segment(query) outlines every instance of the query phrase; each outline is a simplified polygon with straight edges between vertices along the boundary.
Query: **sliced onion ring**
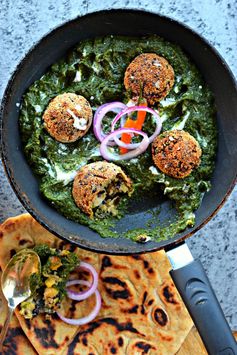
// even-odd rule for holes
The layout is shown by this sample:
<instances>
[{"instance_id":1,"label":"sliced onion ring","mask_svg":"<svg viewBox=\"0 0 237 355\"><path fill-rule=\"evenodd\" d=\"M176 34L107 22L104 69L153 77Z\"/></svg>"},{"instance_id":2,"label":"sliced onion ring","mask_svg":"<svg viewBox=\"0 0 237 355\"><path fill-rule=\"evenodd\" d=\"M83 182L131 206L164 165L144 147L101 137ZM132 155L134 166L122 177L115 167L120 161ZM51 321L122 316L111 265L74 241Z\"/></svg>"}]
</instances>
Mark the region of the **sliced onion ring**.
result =
<instances>
[{"instance_id":1,"label":"sliced onion ring","mask_svg":"<svg viewBox=\"0 0 237 355\"><path fill-rule=\"evenodd\" d=\"M105 137L101 144L100 148L100 152L104 159L111 161L115 161L132 159L133 158L139 155L144 152L147 148L149 144L149 139L146 133L142 132L142 131L131 128L122 128L117 130L116 130L111 133ZM112 148L108 148L109 142L119 135L120 135L124 133L130 133L139 135L143 136L143 140L139 143L137 147L129 152L122 155L110 152L109 149L114 149ZM127 145L118 139L118 145L121 147L127 147Z\"/></svg>"},{"instance_id":2,"label":"sliced onion ring","mask_svg":"<svg viewBox=\"0 0 237 355\"><path fill-rule=\"evenodd\" d=\"M110 103L107 103L100 106L96 111L94 115L93 126L93 130L96 137L101 143L106 136L102 129L102 121L105 115L109 112L114 112L117 114L119 111L120 113L124 110L127 109L127 106L121 102L114 102ZM124 115L122 114L120 117ZM113 145L115 144L113 141Z\"/></svg>"},{"instance_id":3,"label":"sliced onion ring","mask_svg":"<svg viewBox=\"0 0 237 355\"><path fill-rule=\"evenodd\" d=\"M96 304L93 310L87 316L77 319L68 318L63 316L58 312L57 313L58 317L63 321L71 325L75 325L77 326L86 324L90 322L96 317L100 310L101 306L101 297L99 292L97 291L99 290L95 290ZM82 285L90 286L90 282L83 280L74 280L75 283Z\"/></svg>"},{"instance_id":4,"label":"sliced onion ring","mask_svg":"<svg viewBox=\"0 0 237 355\"><path fill-rule=\"evenodd\" d=\"M121 111L123 112L118 113L112 122L111 127L111 129L112 133L115 129L115 126L118 121L125 115L128 115L132 113L132 112L141 111L145 111L149 113L155 118L156 128L154 132L149 138L149 143L151 143L154 139L160 132L162 127L162 122L157 112L150 108L146 106L134 106L127 108L128 109ZM137 144L133 145L129 148L129 145L126 147L125 148L129 149L133 148L137 147ZM119 145L117 137L115 137L114 141Z\"/></svg>"},{"instance_id":5,"label":"sliced onion ring","mask_svg":"<svg viewBox=\"0 0 237 355\"><path fill-rule=\"evenodd\" d=\"M98 275L96 271L93 266L85 262L80 262L79 268L85 269L85 270L89 271L93 278L93 279L92 283L89 283L89 287L86 291L78 292L72 291L68 289L67 290L67 294L69 298L79 301L84 300L89 297L94 293L98 286ZM77 284L77 280L70 280L72 281L68 281L66 285L68 287Z\"/></svg>"}]
</instances>

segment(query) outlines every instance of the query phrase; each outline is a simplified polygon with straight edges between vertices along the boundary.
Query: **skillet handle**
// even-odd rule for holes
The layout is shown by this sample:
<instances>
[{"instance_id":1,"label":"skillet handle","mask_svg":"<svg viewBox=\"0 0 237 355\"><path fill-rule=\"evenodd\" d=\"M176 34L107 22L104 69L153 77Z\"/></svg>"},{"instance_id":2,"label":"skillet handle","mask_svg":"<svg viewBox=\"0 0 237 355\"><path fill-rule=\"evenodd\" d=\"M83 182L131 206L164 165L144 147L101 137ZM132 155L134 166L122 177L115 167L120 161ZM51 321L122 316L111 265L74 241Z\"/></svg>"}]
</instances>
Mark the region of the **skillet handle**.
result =
<instances>
[{"instance_id":1,"label":"skillet handle","mask_svg":"<svg viewBox=\"0 0 237 355\"><path fill-rule=\"evenodd\" d=\"M203 267L199 260L194 260L182 267L169 272L197 328L207 350L209 355L237 355L237 344L234 338L218 301L216 297Z\"/></svg>"}]
</instances>

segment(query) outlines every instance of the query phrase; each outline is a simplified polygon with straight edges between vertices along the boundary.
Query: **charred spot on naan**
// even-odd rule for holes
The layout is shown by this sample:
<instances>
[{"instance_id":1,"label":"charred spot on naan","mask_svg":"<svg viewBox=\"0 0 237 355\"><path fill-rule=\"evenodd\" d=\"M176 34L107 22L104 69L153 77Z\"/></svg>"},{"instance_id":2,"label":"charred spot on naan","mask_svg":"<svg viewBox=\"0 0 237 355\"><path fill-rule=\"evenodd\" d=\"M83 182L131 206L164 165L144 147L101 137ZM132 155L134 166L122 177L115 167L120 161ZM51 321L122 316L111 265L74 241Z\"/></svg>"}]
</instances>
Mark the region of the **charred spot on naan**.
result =
<instances>
[{"instance_id":1,"label":"charred spot on naan","mask_svg":"<svg viewBox=\"0 0 237 355\"><path fill-rule=\"evenodd\" d=\"M157 324L162 327L166 327L167 326L169 322L169 318L168 315L163 308L159 307L157 307L153 309L152 316L153 321Z\"/></svg>"},{"instance_id":2,"label":"charred spot on naan","mask_svg":"<svg viewBox=\"0 0 237 355\"><path fill-rule=\"evenodd\" d=\"M126 313L126 312L130 314L137 314L138 313L139 305L136 305L127 310L124 310L124 313Z\"/></svg>"},{"instance_id":3,"label":"charred spot on naan","mask_svg":"<svg viewBox=\"0 0 237 355\"><path fill-rule=\"evenodd\" d=\"M11 258L16 254L16 250L15 249L11 249L9 252L9 257L10 255L9 260Z\"/></svg>"},{"instance_id":4,"label":"charred spot on naan","mask_svg":"<svg viewBox=\"0 0 237 355\"><path fill-rule=\"evenodd\" d=\"M9 328L6 339L5 338L2 355L6 354L7 355L17 355L19 354L18 350L18 346L20 342L18 338L24 336L24 333L21 327L15 327L13 328ZM0 325L0 333L2 329L2 328Z\"/></svg>"},{"instance_id":5,"label":"charred spot on naan","mask_svg":"<svg viewBox=\"0 0 237 355\"><path fill-rule=\"evenodd\" d=\"M102 278L102 280L104 283L104 287L108 295L114 299L128 299L131 295L130 293L127 285L126 282L120 280L119 278L115 277L108 277L110 276ZM108 286L106 286L106 284L110 285L110 287Z\"/></svg>"},{"instance_id":6,"label":"charred spot on naan","mask_svg":"<svg viewBox=\"0 0 237 355\"><path fill-rule=\"evenodd\" d=\"M68 355L74 353L74 350L78 343L82 343L83 345L83 340L81 339L87 339L96 329L100 327L100 323L97 321L93 321L88 325L82 326L82 330L79 331L71 342L68 347Z\"/></svg>"},{"instance_id":7,"label":"charred spot on naan","mask_svg":"<svg viewBox=\"0 0 237 355\"><path fill-rule=\"evenodd\" d=\"M112 262L111 261L110 257L105 255L105 257L104 255L102 259L101 272L102 272L107 268L113 266Z\"/></svg>"},{"instance_id":8,"label":"charred spot on naan","mask_svg":"<svg viewBox=\"0 0 237 355\"><path fill-rule=\"evenodd\" d=\"M141 307L141 314L145 315L144 314L146 313L145 308L145 304L148 294L146 290L143 295Z\"/></svg>"},{"instance_id":9,"label":"charred spot on naan","mask_svg":"<svg viewBox=\"0 0 237 355\"><path fill-rule=\"evenodd\" d=\"M118 346L121 347L123 346L124 342L122 337L119 337L118 340Z\"/></svg>"},{"instance_id":10,"label":"charred spot on naan","mask_svg":"<svg viewBox=\"0 0 237 355\"><path fill-rule=\"evenodd\" d=\"M43 323L45 323L45 327L36 327L35 326L34 331L36 338L38 338L40 342L45 349L53 348L55 349L59 348L59 346L55 340L55 336L56 330L54 324L51 320L47 319L45 319L44 318Z\"/></svg>"},{"instance_id":11,"label":"charred spot on naan","mask_svg":"<svg viewBox=\"0 0 237 355\"><path fill-rule=\"evenodd\" d=\"M29 241L25 239L21 239L21 237L19 234L19 240L18 238L19 242L20 247L21 246L25 246Z\"/></svg>"},{"instance_id":12,"label":"charred spot on naan","mask_svg":"<svg viewBox=\"0 0 237 355\"><path fill-rule=\"evenodd\" d=\"M139 280L140 278L141 280L141 276L138 270L134 269L136 270L133 271L134 273L135 278Z\"/></svg>"},{"instance_id":13,"label":"charred spot on naan","mask_svg":"<svg viewBox=\"0 0 237 355\"><path fill-rule=\"evenodd\" d=\"M70 252L75 252L75 251L77 248L78 247L74 244L69 243L63 240L59 240L58 246L57 244L58 249L62 250L63 249L68 250Z\"/></svg>"},{"instance_id":14,"label":"charred spot on naan","mask_svg":"<svg viewBox=\"0 0 237 355\"><path fill-rule=\"evenodd\" d=\"M155 351L155 347L149 344L150 343L142 342L137 342L136 344L135 342L135 347L137 347L137 348L142 350L142 354L146 354L148 353L150 349L154 349Z\"/></svg>"},{"instance_id":15,"label":"charred spot on naan","mask_svg":"<svg viewBox=\"0 0 237 355\"><path fill-rule=\"evenodd\" d=\"M74 300L70 300L69 314L68 317L73 318L75 317L76 310L76 306L78 302Z\"/></svg>"},{"instance_id":16,"label":"charred spot on naan","mask_svg":"<svg viewBox=\"0 0 237 355\"><path fill-rule=\"evenodd\" d=\"M116 328L118 332L127 331L131 332L132 333L138 334L144 337L145 335L141 333L135 328L134 329L132 321L123 322L119 323L119 321L114 318L104 318L102 321L115 327Z\"/></svg>"},{"instance_id":17,"label":"charred spot on naan","mask_svg":"<svg viewBox=\"0 0 237 355\"><path fill-rule=\"evenodd\" d=\"M81 329L74 338L72 342L70 344L68 348L68 354L73 354L74 350L77 345L77 343L85 343L85 339L93 334L96 330L100 330L103 334L103 329L108 329L108 326L112 326L117 334L119 334L122 332L128 332L139 335L142 337L145 337L145 335L141 333L134 327L132 322L131 321L123 322L119 322L117 319L110 317L106 318L104 318L97 320L99 321L94 321L86 325L81 327Z\"/></svg>"},{"instance_id":18,"label":"charred spot on naan","mask_svg":"<svg viewBox=\"0 0 237 355\"><path fill-rule=\"evenodd\" d=\"M140 260L141 259L141 255L131 255L130 257L136 260Z\"/></svg>"},{"instance_id":19,"label":"charred spot on naan","mask_svg":"<svg viewBox=\"0 0 237 355\"><path fill-rule=\"evenodd\" d=\"M150 343L146 341L142 341L139 339L134 339L128 346L126 350L126 354L135 354L144 355L149 354L151 350L153 350L159 353L158 350L159 348L153 344L150 344Z\"/></svg>"},{"instance_id":20,"label":"charred spot on naan","mask_svg":"<svg viewBox=\"0 0 237 355\"><path fill-rule=\"evenodd\" d=\"M153 268L152 268L147 260L143 260L144 268L145 270L146 268L146 270L150 275L153 274L154 274L154 272Z\"/></svg>"},{"instance_id":21,"label":"charred spot on naan","mask_svg":"<svg viewBox=\"0 0 237 355\"><path fill-rule=\"evenodd\" d=\"M148 301L148 306L151 306L154 302L154 300L152 299Z\"/></svg>"},{"instance_id":22,"label":"charred spot on naan","mask_svg":"<svg viewBox=\"0 0 237 355\"><path fill-rule=\"evenodd\" d=\"M150 275L155 275L155 273L154 269L153 269L148 261L147 259L146 261L146 256L144 255L145 256L137 255L134 255L130 256L130 257L136 260L138 260L142 262L143 264L143 268L145 272L146 272ZM136 271L137 270L133 271L136 272ZM137 276L137 275L138 274L134 275ZM136 277L139 278L139 277L140 276Z\"/></svg>"},{"instance_id":23,"label":"charred spot on naan","mask_svg":"<svg viewBox=\"0 0 237 355\"><path fill-rule=\"evenodd\" d=\"M117 352L116 347L112 346L111 346L110 350L111 354L116 354Z\"/></svg>"},{"instance_id":24,"label":"charred spot on naan","mask_svg":"<svg viewBox=\"0 0 237 355\"><path fill-rule=\"evenodd\" d=\"M159 335L162 341L167 342L172 342L174 338L172 336L161 334L163 333L159 333Z\"/></svg>"},{"instance_id":25,"label":"charred spot on naan","mask_svg":"<svg viewBox=\"0 0 237 355\"><path fill-rule=\"evenodd\" d=\"M164 304L170 304L175 306L177 308L175 309L180 309L180 300L179 300L177 295L177 291L174 285L171 281L166 281L168 282L163 283L160 289L159 294L160 297Z\"/></svg>"},{"instance_id":26,"label":"charred spot on naan","mask_svg":"<svg viewBox=\"0 0 237 355\"><path fill-rule=\"evenodd\" d=\"M117 354L117 345L114 341L110 341L106 344L104 344L103 349L104 354Z\"/></svg>"},{"instance_id":27,"label":"charred spot on naan","mask_svg":"<svg viewBox=\"0 0 237 355\"><path fill-rule=\"evenodd\" d=\"M30 319L25 319L24 317L25 324L29 330L31 327L31 323Z\"/></svg>"}]
</instances>

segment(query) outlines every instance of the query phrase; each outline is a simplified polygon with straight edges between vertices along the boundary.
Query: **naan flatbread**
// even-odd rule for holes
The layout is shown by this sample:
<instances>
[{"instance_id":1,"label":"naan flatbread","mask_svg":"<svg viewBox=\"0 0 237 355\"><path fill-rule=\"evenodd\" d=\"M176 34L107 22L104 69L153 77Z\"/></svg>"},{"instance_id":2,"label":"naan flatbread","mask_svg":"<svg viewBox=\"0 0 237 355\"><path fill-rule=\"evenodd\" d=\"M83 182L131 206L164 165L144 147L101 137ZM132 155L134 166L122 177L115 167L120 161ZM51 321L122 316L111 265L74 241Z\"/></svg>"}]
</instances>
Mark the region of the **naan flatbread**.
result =
<instances>
[{"instance_id":1,"label":"naan flatbread","mask_svg":"<svg viewBox=\"0 0 237 355\"><path fill-rule=\"evenodd\" d=\"M24 248L31 248L38 244L46 244L52 247L62 249L62 247L65 243L60 240L47 231L40 225L28 214L24 214L16 217L10 218L3 223L0 228L0 265L2 269L5 267L9 259L18 251ZM77 332L77 327L62 322L57 316L53 316L52 319L48 319L42 314L35 317L31 320L27 320L20 314L18 308L15 313L23 330L32 344L39 354L52 355L59 355L64 354L65 350ZM98 259L97 254L93 254L93 260ZM67 245L67 248L71 249L71 245ZM84 254L83 260L86 256Z\"/></svg>"},{"instance_id":2,"label":"naan flatbread","mask_svg":"<svg viewBox=\"0 0 237 355\"><path fill-rule=\"evenodd\" d=\"M190 330L193 324L180 298L168 273L170 266L164 251L149 254L129 256L115 256L101 255L99 289L103 298L103 305L99 317L93 322L80 328L76 336L69 346L68 354L85 354L89 355L114 354L120 355L129 354L169 355L176 353ZM81 308L85 306L82 303Z\"/></svg>"},{"instance_id":3,"label":"naan flatbread","mask_svg":"<svg viewBox=\"0 0 237 355\"><path fill-rule=\"evenodd\" d=\"M38 224L30 215L27 214L9 219L0 226L0 266L4 266L12 255L21 248L32 247L36 244L46 243L53 247L66 248L77 253L81 260L91 263L99 273L99 288L102 298L102 308L95 320L88 324L80 327L71 326L64 323L55 316L48 320L43 314L29 321L24 319L17 310L16 314L23 330L39 354L96 355L116 354L121 355L138 355L142 354L155 355L171 355L177 352L193 325L192 321L175 288L169 274L170 265L163 251L141 255L125 256L112 256L94 253L82 250L64 242L55 237ZM62 304L62 313L68 317L78 318L87 315L94 306L95 302L94 296L82 302L70 301L65 299ZM79 277L86 278L86 274L82 272ZM78 274L73 274L71 278L78 278Z\"/></svg>"}]
</instances>

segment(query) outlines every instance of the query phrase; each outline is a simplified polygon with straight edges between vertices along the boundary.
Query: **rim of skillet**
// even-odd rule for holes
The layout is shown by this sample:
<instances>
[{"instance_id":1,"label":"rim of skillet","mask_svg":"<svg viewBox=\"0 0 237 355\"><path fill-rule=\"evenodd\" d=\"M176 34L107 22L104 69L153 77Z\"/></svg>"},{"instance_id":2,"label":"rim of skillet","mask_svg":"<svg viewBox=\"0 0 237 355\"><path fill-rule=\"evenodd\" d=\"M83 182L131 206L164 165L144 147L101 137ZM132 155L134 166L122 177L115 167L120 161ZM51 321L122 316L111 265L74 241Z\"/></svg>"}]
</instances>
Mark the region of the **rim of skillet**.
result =
<instances>
[{"instance_id":1,"label":"rim of skillet","mask_svg":"<svg viewBox=\"0 0 237 355\"><path fill-rule=\"evenodd\" d=\"M78 21L82 18L114 12L126 13L130 12L151 15L177 24L196 37L212 51L215 56L219 59L224 69L228 74L237 93L237 82L233 73L225 60L213 45L205 38L190 27L180 21L158 13L142 9L126 8L107 8L109 9L89 12L83 15L80 15L65 21L50 30L32 45L24 56L16 66L11 75L2 96L0 111L0 136L1 156L4 169L11 186L23 206L37 221L40 224L50 232L61 239L76 245L81 248L95 252L117 255L122 255L139 254L157 251L167 247L167 249L178 244L191 236L199 230L210 221L213 217L221 208L231 193L237 182L237 170L233 180L229 186L228 190L219 204L198 226L194 226L191 230L187 230L185 234L181 236L178 234L167 240L157 242L153 241L145 243L139 243L132 241L128 248L117 245L112 245L112 249L106 242L106 239L118 240L118 238L101 238L101 242L99 247L97 242L93 244L87 241L86 237L64 236L56 231L52 225L45 220L42 220L42 217L38 215L33 206L31 207L30 202L26 196L22 194L17 183L14 178L8 166L5 148L2 136L4 128L3 117L4 110L10 91L18 72L28 60L33 51L38 47L40 43L44 41L53 34L68 24L72 24Z\"/></svg>"}]
</instances>

